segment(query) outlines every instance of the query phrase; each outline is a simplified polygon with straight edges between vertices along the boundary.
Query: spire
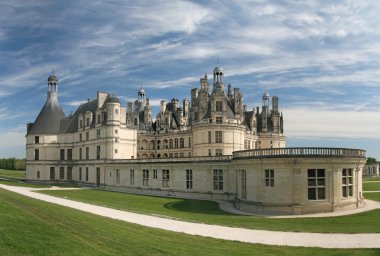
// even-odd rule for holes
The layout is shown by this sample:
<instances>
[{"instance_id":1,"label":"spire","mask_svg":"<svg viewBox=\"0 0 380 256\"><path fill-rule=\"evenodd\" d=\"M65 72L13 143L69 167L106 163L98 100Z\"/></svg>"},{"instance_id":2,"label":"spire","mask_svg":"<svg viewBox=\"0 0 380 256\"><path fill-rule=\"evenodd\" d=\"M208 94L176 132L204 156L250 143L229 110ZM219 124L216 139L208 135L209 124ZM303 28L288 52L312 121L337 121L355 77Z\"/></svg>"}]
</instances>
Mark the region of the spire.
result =
<instances>
[{"instance_id":1,"label":"spire","mask_svg":"<svg viewBox=\"0 0 380 256\"><path fill-rule=\"evenodd\" d=\"M269 107L269 97L270 97L268 92L267 88L266 88L264 93L262 97L262 103L263 107Z\"/></svg>"}]
</instances>

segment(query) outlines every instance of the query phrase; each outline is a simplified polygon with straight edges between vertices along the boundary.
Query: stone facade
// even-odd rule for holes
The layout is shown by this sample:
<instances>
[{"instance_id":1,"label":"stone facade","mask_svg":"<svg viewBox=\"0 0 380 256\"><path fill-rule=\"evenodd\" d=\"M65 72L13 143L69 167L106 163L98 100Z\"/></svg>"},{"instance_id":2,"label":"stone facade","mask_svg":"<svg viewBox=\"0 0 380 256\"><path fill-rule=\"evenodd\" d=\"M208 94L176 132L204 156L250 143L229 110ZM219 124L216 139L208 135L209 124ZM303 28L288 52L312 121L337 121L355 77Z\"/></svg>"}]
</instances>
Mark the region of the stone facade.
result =
<instances>
[{"instance_id":1,"label":"stone facade","mask_svg":"<svg viewBox=\"0 0 380 256\"><path fill-rule=\"evenodd\" d=\"M168 103L163 101L154 123L152 119L152 109L143 89L138 92L138 100L123 107L117 98L99 91L96 98L81 105L73 115L65 116L58 102L58 79L54 76L48 77L48 98L35 122L28 124L26 139L27 162L26 175L28 180L44 182L73 182L113 190L137 193L191 198L233 200L238 208L253 212L268 213L301 214L359 207L363 201L361 182L362 170L366 160L364 150L316 148L285 148L285 138L283 134L283 119L278 107L278 98L273 96L271 109L268 92L264 92L262 109L246 110L240 90L229 85L226 93L224 89L224 70L218 66L214 71L213 89L212 92L206 75L200 79L201 86L191 91L191 102L185 99L181 108L177 98Z\"/></svg>"},{"instance_id":2,"label":"stone facade","mask_svg":"<svg viewBox=\"0 0 380 256\"><path fill-rule=\"evenodd\" d=\"M372 177L376 177L380 176L380 163L378 162L371 164L366 164L364 168L363 175L366 176Z\"/></svg>"}]
</instances>

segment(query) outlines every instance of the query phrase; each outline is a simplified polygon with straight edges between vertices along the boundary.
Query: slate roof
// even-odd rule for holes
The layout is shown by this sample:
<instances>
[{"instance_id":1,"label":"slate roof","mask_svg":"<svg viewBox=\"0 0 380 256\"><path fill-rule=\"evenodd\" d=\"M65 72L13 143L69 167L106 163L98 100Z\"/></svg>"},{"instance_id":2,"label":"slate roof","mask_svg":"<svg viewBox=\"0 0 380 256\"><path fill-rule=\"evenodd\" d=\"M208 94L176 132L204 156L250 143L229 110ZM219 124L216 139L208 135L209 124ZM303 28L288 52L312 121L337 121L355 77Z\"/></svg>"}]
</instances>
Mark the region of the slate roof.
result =
<instances>
[{"instance_id":1,"label":"slate roof","mask_svg":"<svg viewBox=\"0 0 380 256\"><path fill-rule=\"evenodd\" d=\"M35 121L31 126L27 134L57 134L60 130L60 124L61 120L64 116L64 113L59 103L56 95L49 95L49 96L46 102Z\"/></svg>"}]
</instances>

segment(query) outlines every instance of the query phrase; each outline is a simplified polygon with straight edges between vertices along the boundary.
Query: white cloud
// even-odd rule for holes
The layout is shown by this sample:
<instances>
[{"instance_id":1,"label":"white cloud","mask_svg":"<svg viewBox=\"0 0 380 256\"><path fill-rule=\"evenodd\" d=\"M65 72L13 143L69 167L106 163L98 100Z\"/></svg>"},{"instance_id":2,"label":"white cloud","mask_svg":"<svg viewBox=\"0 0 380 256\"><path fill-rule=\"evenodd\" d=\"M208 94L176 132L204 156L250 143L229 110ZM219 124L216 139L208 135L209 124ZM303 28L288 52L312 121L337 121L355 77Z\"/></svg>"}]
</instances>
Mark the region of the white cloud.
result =
<instances>
[{"instance_id":1,"label":"white cloud","mask_svg":"<svg viewBox=\"0 0 380 256\"><path fill-rule=\"evenodd\" d=\"M284 110L285 118L285 133L290 137L311 137L344 138L380 138L380 112L362 112L348 111L326 110L320 110L312 108L297 107L295 108L288 108Z\"/></svg>"}]
</instances>

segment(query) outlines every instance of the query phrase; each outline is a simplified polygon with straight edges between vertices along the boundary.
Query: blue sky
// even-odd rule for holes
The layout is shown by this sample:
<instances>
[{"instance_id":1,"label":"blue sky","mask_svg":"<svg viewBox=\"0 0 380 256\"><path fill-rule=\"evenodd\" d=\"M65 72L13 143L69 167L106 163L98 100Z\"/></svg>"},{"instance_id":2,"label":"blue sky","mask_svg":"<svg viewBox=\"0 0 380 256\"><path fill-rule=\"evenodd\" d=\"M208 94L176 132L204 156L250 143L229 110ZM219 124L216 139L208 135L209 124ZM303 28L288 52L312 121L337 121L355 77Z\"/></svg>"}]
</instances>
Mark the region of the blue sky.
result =
<instances>
[{"instance_id":1,"label":"blue sky","mask_svg":"<svg viewBox=\"0 0 380 256\"><path fill-rule=\"evenodd\" d=\"M225 71L225 81L241 89L244 95L244 102L250 109L261 104L262 93L267 87L270 94L279 96L285 122L285 134L288 138L287 146L316 146L361 148L367 150L367 155L380 159L380 15L380 1L224 1L110 1L82 0L50 1L44 0L22 1L13 0L0 2L0 157L24 157L26 124L35 120L46 99L47 79L53 68L59 79L59 99L66 115L70 114L86 99L96 97L96 91L107 91L119 97L124 105L130 100L134 100L141 85L145 88L151 103L157 112L159 100L175 97L180 99L189 98L191 88L199 87L199 78L208 73L210 77L219 60Z\"/></svg>"}]
</instances>

